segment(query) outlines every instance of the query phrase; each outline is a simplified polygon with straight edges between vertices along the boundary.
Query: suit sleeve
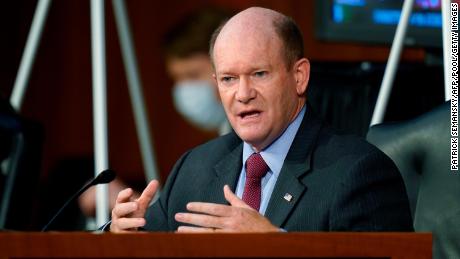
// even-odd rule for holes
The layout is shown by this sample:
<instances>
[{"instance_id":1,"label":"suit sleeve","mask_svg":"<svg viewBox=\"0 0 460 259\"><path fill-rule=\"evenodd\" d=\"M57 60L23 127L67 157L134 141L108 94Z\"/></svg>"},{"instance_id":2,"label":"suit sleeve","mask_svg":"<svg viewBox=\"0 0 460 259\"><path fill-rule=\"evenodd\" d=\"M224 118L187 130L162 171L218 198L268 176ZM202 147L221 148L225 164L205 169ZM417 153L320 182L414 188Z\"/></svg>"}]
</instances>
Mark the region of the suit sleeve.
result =
<instances>
[{"instance_id":1,"label":"suit sleeve","mask_svg":"<svg viewBox=\"0 0 460 259\"><path fill-rule=\"evenodd\" d=\"M182 165L189 153L187 152L177 161L168 177L168 178L164 187L160 194L160 198L149 207L145 215L146 222L147 222L143 229L149 231L175 231L169 225L168 220L169 222L168 206L170 193L173 187L178 174Z\"/></svg>"},{"instance_id":2,"label":"suit sleeve","mask_svg":"<svg viewBox=\"0 0 460 259\"><path fill-rule=\"evenodd\" d=\"M413 231L413 226L408 199L403 180L397 168L391 160L380 151L375 151L370 153L355 163L351 168L351 170L343 175L337 190L334 200L334 205L330 215L330 231Z\"/></svg>"}]
</instances>

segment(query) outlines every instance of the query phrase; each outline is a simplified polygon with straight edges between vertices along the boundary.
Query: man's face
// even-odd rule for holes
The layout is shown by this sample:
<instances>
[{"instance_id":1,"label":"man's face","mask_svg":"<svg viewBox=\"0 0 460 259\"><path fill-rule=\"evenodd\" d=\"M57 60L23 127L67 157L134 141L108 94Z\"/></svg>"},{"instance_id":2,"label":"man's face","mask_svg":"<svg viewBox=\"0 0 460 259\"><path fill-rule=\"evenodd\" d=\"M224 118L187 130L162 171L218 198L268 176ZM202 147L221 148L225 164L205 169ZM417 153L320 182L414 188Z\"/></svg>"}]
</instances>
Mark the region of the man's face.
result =
<instances>
[{"instance_id":1,"label":"man's face","mask_svg":"<svg viewBox=\"0 0 460 259\"><path fill-rule=\"evenodd\" d=\"M258 151L263 149L277 138L294 118L299 109L300 97L296 89L296 80L294 70L286 67L282 49L282 44L278 37L256 35L240 40L232 38L217 41L214 49L215 77L218 86L218 90L228 118L232 126L241 139L250 144Z\"/></svg>"}]
</instances>

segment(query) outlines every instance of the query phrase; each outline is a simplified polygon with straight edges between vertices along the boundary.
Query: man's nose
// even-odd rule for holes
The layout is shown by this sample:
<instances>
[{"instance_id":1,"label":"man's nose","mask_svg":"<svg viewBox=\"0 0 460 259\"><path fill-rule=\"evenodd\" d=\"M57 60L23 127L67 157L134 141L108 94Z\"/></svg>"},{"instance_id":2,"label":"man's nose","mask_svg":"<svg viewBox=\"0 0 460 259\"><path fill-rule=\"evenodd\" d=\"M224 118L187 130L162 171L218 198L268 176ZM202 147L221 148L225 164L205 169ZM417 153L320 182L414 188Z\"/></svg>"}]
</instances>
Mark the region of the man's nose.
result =
<instances>
[{"instance_id":1,"label":"man's nose","mask_svg":"<svg viewBox=\"0 0 460 259\"><path fill-rule=\"evenodd\" d=\"M250 82L247 77L241 77L239 81L238 89L237 90L236 97L237 101L244 103L247 103L256 97L256 92L254 88L252 86Z\"/></svg>"}]
</instances>

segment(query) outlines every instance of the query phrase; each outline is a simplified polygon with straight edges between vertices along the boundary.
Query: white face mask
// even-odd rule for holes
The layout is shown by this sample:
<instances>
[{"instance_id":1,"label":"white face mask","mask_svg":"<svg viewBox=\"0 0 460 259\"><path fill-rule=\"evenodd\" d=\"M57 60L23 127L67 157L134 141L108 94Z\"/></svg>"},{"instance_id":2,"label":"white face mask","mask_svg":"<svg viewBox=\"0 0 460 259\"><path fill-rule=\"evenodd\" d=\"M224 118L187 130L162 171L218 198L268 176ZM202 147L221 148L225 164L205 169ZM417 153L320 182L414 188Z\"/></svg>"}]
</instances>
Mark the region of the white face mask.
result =
<instances>
[{"instance_id":1,"label":"white face mask","mask_svg":"<svg viewBox=\"0 0 460 259\"><path fill-rule=\"evenodd\" d=\"M185 81L177 83L173 88L173 94L174 104L179 113L183 115L188 121L203 129L210 130L219 129L226 120L226 115L221 103L216 97L214 87L210 82L204 80L200 81Z\"/></svg>"}]
</instances>

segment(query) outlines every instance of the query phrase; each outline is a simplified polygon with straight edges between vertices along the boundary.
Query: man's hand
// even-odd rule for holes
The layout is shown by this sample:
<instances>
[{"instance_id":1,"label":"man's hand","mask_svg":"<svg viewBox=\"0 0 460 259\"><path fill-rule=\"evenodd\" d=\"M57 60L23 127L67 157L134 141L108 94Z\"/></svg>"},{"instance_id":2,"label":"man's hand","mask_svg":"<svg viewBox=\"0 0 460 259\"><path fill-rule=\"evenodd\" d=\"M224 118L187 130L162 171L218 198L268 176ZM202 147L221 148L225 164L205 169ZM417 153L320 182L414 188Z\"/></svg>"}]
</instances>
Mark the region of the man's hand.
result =
<instances>
[{"instance_id":1,"label":"man's hand","mask_svg":"<svg viewBox=\"0 0 460 259\"><path fill-rule=\"evenodd\" d=\"M268 219L264 217L255 210L245 203L234 194L226 184L224 187L224 196L231 206L211 203L192 202L187 204L187 209L192 212L198 212L196 213L176 213L175 218L178 222L187 223L198 226L198 227L181 226L178 228L178 232L279 232L279 229L271 223Z\"/></svg>"},{"instance_id":2,"label":"man's hand","mask_svg":"<svg viewBox=\"0 0 460 259\"><path fill-rule=\"evenodd\" d=\"M145 213L156 192L158 188L159 184L157 180L152 180L144 190L141 195L138 199L134 199L133 194L133 190L129 188L125 189L119 193L116 202L114 209L112 211L112 220L110 228L110 231L117 233L135 231L140 227L144 226L146 222L144 218Z\"/></svg>"}]
</instances>

